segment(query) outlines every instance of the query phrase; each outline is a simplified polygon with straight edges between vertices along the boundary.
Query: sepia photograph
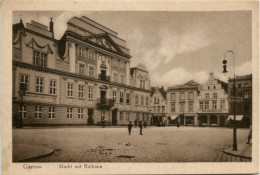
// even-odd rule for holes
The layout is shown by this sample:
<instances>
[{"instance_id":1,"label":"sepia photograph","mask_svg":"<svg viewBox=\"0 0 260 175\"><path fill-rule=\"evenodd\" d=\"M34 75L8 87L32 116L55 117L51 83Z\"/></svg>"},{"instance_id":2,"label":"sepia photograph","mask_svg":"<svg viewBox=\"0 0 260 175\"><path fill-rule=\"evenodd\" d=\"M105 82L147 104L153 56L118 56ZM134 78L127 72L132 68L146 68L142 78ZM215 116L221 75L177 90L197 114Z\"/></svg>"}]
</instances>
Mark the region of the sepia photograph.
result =
<instances>
[{"instance_id":1,"label":"sepia photograph","mask_svg":"<svg viewBox=\"0 0 260 175\"><path fill-rule=\"evenodd\" d=\"M2 49L5 66L1 63L3 82L1 106L3 133L4 137L2 149L2 171L8 174L41 174L45 172L49 174L113 174L160 173L164 174L189 173L206 173L259 172L258 158L259 152L259 68L258 35L256 20L256 11L250 9L259 5L248 1L248 7L243 9L240 5L235 3L239 8L224 8L199 5L192 7L192 3L185 3L174 8L162 2L137 3L135 8L123 5L131 2L115 2L113 7L102 2L92 6L88 3L74 1L63 6L50 3L45 7L40 7L41 2L30 5L24 2L26 8L19 7L19 3L15 6L5 13L3 23L6 41L11 41Z\"/></svg>"}]
</instances>

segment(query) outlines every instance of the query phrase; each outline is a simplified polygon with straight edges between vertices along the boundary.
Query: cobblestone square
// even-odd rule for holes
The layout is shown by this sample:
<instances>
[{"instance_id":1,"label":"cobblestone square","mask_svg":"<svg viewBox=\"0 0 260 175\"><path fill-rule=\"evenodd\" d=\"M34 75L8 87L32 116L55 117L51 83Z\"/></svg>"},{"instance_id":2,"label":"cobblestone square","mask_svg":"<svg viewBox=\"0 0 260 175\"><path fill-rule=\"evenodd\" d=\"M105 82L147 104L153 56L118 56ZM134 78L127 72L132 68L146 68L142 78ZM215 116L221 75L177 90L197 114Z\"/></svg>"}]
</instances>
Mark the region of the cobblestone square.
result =
<instances>
[{"instance_id":1,"label":"cobblestone square","mask_svg":"<svg viewBox=\"0 0 260 175\"><path fill-rule=\"evenodd\" d=\"M180 127L148 127L143 130L143 135L139 135L139 128L133 128L130 137L126 127L118 127L114 128L110 127L103 128L93 127L60 127L58 128L33 128L13 129L13 143L27 144L54 149L54 154L32 161L39 162L195 162L238 161L248 161L241 158L236 158L223 154L224 148L232 147L233 131L231 128L220 128ZM237 144L242 143L247 141L248 129L237 129Z\"/></svg>"}]
</instances>

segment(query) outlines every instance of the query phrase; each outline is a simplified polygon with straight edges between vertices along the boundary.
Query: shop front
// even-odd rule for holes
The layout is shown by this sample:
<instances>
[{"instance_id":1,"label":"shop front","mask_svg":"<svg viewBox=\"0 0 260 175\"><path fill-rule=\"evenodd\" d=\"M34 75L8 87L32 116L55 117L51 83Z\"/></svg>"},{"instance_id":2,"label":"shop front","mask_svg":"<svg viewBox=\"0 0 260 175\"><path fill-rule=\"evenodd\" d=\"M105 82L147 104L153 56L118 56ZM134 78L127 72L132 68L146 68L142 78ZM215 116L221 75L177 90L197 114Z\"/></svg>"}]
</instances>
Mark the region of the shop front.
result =
<instances>
[{"instance_id":1,"label":"shop front","mask_svg":"<svg viewBox=\"0 0 260 175\"><path fill-rule=\"evenodd\" d=\"M224 113L219 114L215 113L217 114L212 114L208 113L208 114L203 113L199 113L198 116L198 120L197 125L202 127L205 126L218 127L222 127L228 124L227 123L226 121L228 117L228 114L222 114Z\"/></svg>"}]
</instances>

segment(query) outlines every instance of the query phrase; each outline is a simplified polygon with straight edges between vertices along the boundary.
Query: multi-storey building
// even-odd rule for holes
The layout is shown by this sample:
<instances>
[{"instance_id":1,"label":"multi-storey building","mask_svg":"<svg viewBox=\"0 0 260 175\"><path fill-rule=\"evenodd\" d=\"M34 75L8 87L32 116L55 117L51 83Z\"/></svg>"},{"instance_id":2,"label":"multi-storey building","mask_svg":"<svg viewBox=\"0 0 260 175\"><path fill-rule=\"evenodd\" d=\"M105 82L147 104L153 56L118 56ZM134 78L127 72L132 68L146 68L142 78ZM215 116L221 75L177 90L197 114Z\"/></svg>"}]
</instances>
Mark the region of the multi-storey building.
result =
<instances>
[{"instance_id":1,"label":"multi-storey building","mask_svg":"<svg viewBox=\"0 0 260 175\"><path fill-rule=\"evenodd\" d=\"M252 74L248 75L242 76L236 76L235 80L236 82L236 96L238 99L236 102L236 115L239 115L243 117L242 119L241 117L241 123L240 123L242 127L249 127L252 122ZM234 79L232 78L233 79L229 79L228 88L229 93L229 98L231 98L231 100L234 96L234 91L233 87L234 83ZM232 99L229 103L229 113L233 115L234 115L234 105Z\"/></svg>"},{"instance_id":2,"label":"multi-storey building","mask_svg":"<svg viewBox=\"0 0 260 175\"><path fill-rule=\"evenodd\" d=\"M197 125L197 115L196 111L198 103L197 100L198 94L197 96L198 90L198 83L195 82L191 80L183 85L177 85L173 87L168 87L167 92L167 116L170 116L171 120L170 123L175 124L178 122L182 125Z\"/></svg>"},{"instance_id":3,"label":"multi-storey building","mask_svg":"<svg viewBox=\"0 0 260 175\"><path fill-rule=\"evenodd\" d=\"M227 83L225 83L215 78L213 73L210 73L210 75L208 81L204 84L199 86L198 91L198 102L199 104L197 109L198 121L198 125L201 126L225 126L225 122L228 116L228 93L227 89L228 87Z\"/></svg>"},{"instance_id":4,"label":"multi-storey building","mask_svg":"<svg viewBox=\"0 0 260 175\"><path fill-rule=\"evenodd\" d=\"M152 87L151 98L151 105L152 121L151 121L153 125L160 125L161 123L165 124L167 123L166 110L166 93L167 93L164 89L164 87L158 88L160 87Z\"/></svg>"},{"instance_id":5,"label":"multi-storey building","mask_svg":"<svg viewBox=\"0 0 260 175\"><path fill-rule=\"evenodd\" d=\"M151 120L150 107L150 86L149 73L142 64L134 68L130 68L130 51L126 46L126 41L118 37L116 32L84 16L80 18L74 17L68 20L66 31L60 40L54 39L54 24L51 20L49 28L42 24L32 21L24 26L22 20L17 24L13 24L13 114L17 119L17 116L22 116L24 125L66 124L80 124L84 125L89 124L97 124L104 118L108 124L125 124L136 119L150 121Z\"/></svg>"}]
</instances>

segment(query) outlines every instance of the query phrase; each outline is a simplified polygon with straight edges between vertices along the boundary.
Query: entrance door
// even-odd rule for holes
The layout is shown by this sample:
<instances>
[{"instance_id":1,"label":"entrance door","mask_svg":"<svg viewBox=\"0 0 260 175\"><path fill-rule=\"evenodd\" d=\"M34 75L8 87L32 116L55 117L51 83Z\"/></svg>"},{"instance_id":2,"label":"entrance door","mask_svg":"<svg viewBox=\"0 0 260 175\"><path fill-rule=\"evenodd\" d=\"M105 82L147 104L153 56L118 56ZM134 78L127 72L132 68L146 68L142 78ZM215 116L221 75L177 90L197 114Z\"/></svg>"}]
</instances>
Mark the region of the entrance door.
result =
<instances>
[{"instance_id":1,"label":"entrance door","mask_svg":"<svg viewBox=\"0 0 260 175\"><path fill-rule=\"evenodd\" d=\"M106 99L106 91L102 90L101 91L101 96L100 94L101 99L101 103L104 104Z\"/></svg>"},{"instance_id":2,"label":"entrance door","mask_svg":"<svg viewBox=\"0 0 260 175\"><path fill-rule=\"evenodd\" d=\"M93 119L93 115L94 109L88 109L88 119L87 124L89 125L93 125L94 123Z\"/></svg>"},{"instance_id":3,"label":"entrance door","mask_svg":"<svg viewBox=\"0 0 260 175\"><path fill-rule=\"evenodd\" d=\"M112 111L112 125L117 125L117 111L119 110L116 109Z\"/></svg>"},{"instance_id":4,"label":"entrance door","mask_svg":"<svg viewBox=\"0 0 260 175\"><path fill-rule=\"evenodd\" d=\"M184 115L182 113L180 116L180 125L184 125Z\"/></svg>"}]
</instances>

